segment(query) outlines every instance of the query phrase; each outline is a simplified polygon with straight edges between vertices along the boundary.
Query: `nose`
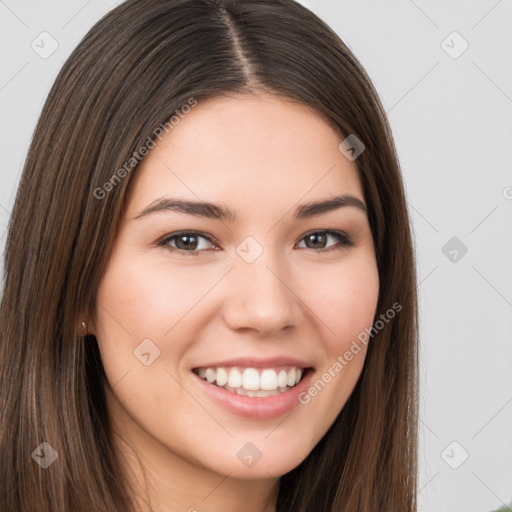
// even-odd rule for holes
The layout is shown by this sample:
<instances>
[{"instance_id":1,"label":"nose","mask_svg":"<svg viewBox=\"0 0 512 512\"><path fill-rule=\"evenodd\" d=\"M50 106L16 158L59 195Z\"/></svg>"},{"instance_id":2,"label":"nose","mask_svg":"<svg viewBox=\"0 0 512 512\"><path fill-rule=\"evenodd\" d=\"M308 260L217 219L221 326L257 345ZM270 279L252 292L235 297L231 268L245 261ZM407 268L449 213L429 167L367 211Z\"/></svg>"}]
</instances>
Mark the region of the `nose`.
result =
<instances>
[{"instance_id":1,"label":"nose","mask_svg":"<svg viewBox=\"0 0 512 512\"><path fill-rule=\"evenodd\" d=\"M299 326L303 316L303 303L296 292L297 285L284 265L278 265L276 259L270 257L269 252L264 252L256 261L249 263L242 260L237 261L233 270L229 273L227 297L224 306L224 318L227 325L234 330L252 330L262 336L279 334L284 329Z\"/></svg>"}]
</instances>

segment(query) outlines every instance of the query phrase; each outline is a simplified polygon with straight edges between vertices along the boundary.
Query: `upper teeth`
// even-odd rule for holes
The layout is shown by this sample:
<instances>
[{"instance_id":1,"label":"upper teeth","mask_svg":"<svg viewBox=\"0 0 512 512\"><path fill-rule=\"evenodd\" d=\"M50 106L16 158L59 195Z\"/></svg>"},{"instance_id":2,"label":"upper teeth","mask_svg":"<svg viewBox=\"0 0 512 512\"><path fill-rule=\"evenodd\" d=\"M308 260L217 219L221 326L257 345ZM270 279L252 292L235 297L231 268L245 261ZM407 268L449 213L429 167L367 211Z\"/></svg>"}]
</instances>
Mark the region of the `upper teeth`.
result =
<instances>
[{"instance_id":1,"label":"upper teeth","mask_svg":"<svg viewBox=\"0 0 512 512\"><path fill-rule=\"evenodd\" d=\"M242 388L246 390L275 390L279 388L291 387L295 385L300 381L302 374L302 369L295 367L289 367L277 369L271 368L245 368L231 367L227 368L221 367L214 368L208 367L206 368L199 368L196 372L200 377L206 380L210 383L216 383L216 385L222 387L226 385L232 388Z\"/></svg>"}]
</instances>

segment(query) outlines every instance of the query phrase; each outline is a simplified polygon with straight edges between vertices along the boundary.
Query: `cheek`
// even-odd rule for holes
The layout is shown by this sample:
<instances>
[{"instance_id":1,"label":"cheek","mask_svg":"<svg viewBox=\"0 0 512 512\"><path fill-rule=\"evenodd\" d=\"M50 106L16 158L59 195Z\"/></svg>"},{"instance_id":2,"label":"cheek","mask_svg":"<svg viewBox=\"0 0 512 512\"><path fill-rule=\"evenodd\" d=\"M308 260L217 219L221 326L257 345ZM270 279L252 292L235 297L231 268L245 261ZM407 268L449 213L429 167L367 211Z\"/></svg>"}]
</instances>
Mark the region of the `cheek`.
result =
<instances>
[{"instance_id":1,"label":"cheek","mask_svg":"<svg viewBox=\"0 0 512 512\"><path fill-rule=\"evenodd\" d=\"M182 402L184 397L179 396L180 389L171 376L176 374L175 368L187 345L174 335L173 327L177 324L176 332L185 325L187 312L206 291L207 286L192 282L188 276L176 269L162 268L158 263L152 264L137 255L131 256L124 253L123 257L113 256L98 290L97 300L96 335L106 376L115 397L114 403L120 402L131 418L146 429L145 421L150 417L152 423L159 428L169 422L169 410L161 405ZM163 370L165 366L169 372Z\"/></svg>"},{"instance_id":2,"label":"cheek","mask_svg":"<svg viewBox=\"0 0 512 512\"><path fill-rule=\"evenodd\" d=\"M369 257L367 261L358 261L353 264L344 266L337 271L330 269L323 274L317 274L315 279L307 296L314 297L312 307L326 328L326 342L331 346L331 350L341 350L366 328L371 326L375 316L379 293L379 280L376 262Z\"/></svg>"},{"instance_id":3,"label":"cheek","mask_svg":"<svg viewBox=\"0 0 512 512\"><path fill-rule=\"evenodd\" d=\"M357 380L363 367L367 346L362 340L367 340L366 333L372 326L375 316L379 293L379 278L375 260L370 256L366 259L360 258L351 262L334 272L330 269L328 274L318 276L316 283L317 295L316 293L314 311L321 320L317 325L322 325L324 336L322 336L324 359L321 366L321 373L329 369L331 377L334 373L337 377L330 379L327 374L323 380L333 381L333 385L329 385L330 391L325 394L330 396L330 400L338 401L339 408L344 403ZM344 392L338 394L341 387ZM338 398L333 398L336 393Z\"/></svg>"},{"instance_id":4,"label":"cheek","mask_svg":"<svg viewBox=\"0 0 512 512\"><path fill-rule=\"evenodd\" d=\"M313 377L310 386L300 398L301 404L311 417L321 418L321 421L311 422L306 428L304 433L311 443L316 443L325 433L335 420L349 398L357 382L363 367L368 346L358 337L373 325L379 294L379 279L375 260L369 258L366 263L347 266L333 278L332 271L328 280L326 276L320 276L312 290L318 290L314 298L314 312L322 320L317 324L322 326L323 359Z\"/></svg>"},{"instance_id":5,"label":"cheek","mask_svg":"<svg viewBox=\"0 0 512 512\"><path fill-rule=\"evenodd\" d=\"M210 271L194 271L192 266L186 268L150 260L139 254L130 255L125 253L122 257L114 255L98 289L98 310L95 324L98 343L106 374L112 387L129 373L126 380L144 382L145 386L139 386L133 393L151 392L152 398L161 398L163 388L169 392L169 375L163 373L157 378L154 369L166 365L174 372L198 330L209 321L210 310L204 311L207 301L202 300L220 277ZM167 383L165 387L161 386L161 379ZM144 367L144 361L150 365Z\"/></svg>"},{"instance_id":6,"label":"cheek","mask_svg":"<svg viewBox=\"0 0 512 512\"><path fill-rule=\"evenodd\" d=\"M154 265L140 258L126 258L122 260L113 261L102 282L98 292L99 314L99 326L109 330L110 338L112 334L120 333L125 339L128 335L133 342L147 338L161 339L174 328L201 299L207 292L218 277L213 275L208 279L201 279L202 273L173 266L163 266L161 261Z\"/></svg>"}]
</instances>

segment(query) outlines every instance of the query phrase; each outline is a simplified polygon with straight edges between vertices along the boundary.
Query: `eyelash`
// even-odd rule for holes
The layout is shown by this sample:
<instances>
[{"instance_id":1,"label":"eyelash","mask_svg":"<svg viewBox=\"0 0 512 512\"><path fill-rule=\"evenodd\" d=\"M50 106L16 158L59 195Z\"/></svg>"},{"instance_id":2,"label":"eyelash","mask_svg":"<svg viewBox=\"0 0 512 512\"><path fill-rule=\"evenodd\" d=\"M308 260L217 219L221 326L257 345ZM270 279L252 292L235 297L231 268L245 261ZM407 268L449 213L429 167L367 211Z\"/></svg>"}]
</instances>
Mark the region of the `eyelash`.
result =
<instances>
[{"instance_id":1,"label":"eyelash","mask_svg":"<svg viewBox=\"0 0 512 512\"><path fill-rule=\"evenodd\" d=\"M170 241L181 236L186 236L191 235L207 239L210 243L215 244L210 237L202 233L195 231L180 231L182 232L177 232L165 237L158 242L156 246L169 248L168 249L173 252L177 252L185 256L196 256L204 250L187 251L173 247L169 245ZM340 245L335 245L325 249L318 249L320 250L305 248L315 252L329 252L333 250L340 250L349 247L353 247L354 243L348 235L343 232L334 230L320 230L318 231L311 231L302 236L301 241L307 237L316 234L328 234L338 239Z\"/></svg>"}]
</instances>

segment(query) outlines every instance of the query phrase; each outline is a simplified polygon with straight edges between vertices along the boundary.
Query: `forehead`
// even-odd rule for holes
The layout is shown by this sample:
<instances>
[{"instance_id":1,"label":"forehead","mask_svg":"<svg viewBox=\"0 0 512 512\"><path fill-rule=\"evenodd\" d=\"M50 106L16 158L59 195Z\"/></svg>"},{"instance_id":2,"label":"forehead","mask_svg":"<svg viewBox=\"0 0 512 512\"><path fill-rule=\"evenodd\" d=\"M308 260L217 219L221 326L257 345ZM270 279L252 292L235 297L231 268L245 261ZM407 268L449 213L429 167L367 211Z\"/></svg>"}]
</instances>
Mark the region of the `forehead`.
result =
<instances>
[{"instance_id":1,"label":"forehead","mask_svg":"<svg viewBox=\"0 0 512 512\"><path fill-rule=\"evenodd\" d=\"M343 139L322 116L309 107L273 95L261 94L213 98L200 102L179 120L148 154L135 171L130 188L128 207L132 214L163 195L231 204L233 210L240 211L251 209L251 214L280 205L292 205L303 198L305 202L334 195L351 194L364 199L356 165L339 151L338 146Z\"/></svg>"}]
</instances>

